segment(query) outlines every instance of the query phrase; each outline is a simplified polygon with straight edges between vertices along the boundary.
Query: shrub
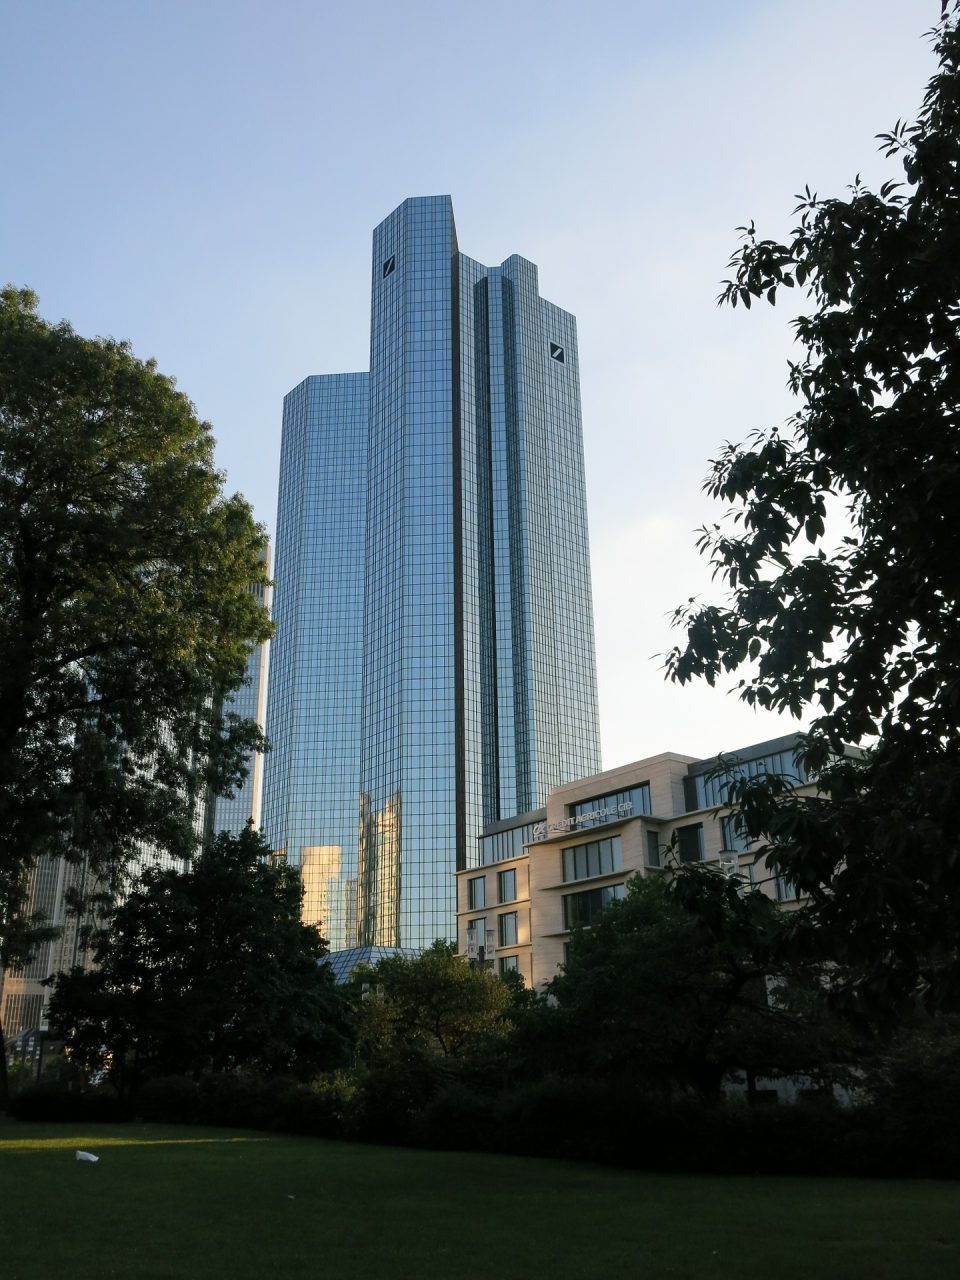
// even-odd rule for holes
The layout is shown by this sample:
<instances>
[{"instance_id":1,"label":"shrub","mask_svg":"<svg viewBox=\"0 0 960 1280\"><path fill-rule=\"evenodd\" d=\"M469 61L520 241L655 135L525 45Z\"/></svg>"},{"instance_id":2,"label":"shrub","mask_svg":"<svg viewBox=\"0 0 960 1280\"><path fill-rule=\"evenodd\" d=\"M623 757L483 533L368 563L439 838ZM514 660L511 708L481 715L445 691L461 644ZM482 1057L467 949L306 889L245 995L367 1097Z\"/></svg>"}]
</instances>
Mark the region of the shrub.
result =
<instances>
[{"instance_id":1,"label":"shrub","mask_svg":"<svg viewBox=\"0 0 960 1280\"><path fill-rule=\"evenodd\" d=\"M345 1072L333 1072L308 1085L300 1084L284 1094L278 1126L286 1132L329 1138L347 1138L355 1136L358 1130L358 1115L361 1099L360 1091L354 1079Z\"/></svg>"},{"instance_id":2,"label":"shrub","mask_svg":"<svg viewBox=\"0 0 960 1280\"><path fill-rule=\"evenodd\" d=\"M140 1089L133 1102L134 1113L142 1120L163 1123L193 1123L198 1120L201 1107L200 1089L196 1080L183 1076L166 1076L147 1081Z\"/></svg>"},{"instance_id":3,"label":"shrub","mask_svg":"<svg viewBox=\"0 0 960 1280\"><path fill-rule=\"evenodd\" d=\"M415 1145L444 1150L490 1150L495 1140L496 1124L496 1103L493 1098L479 1093L459 1082L454 1081L442 1086L418 1113L411 1124L410 1137Z\"/></svg>"},{"instance_id":4,"label":"shrub","mask_svg":"<svg viewBox=\"0 0 960 1280\"><path fill-rule=\"evenodd\" d=\"M130 1120L129 1105L110 1088L70 1091L54 1085L43 1084L25 1089L10 1100L9 1112L15 1119L30 1122L71 1123L112 1123Z\"/></svg>"}]
</instances>

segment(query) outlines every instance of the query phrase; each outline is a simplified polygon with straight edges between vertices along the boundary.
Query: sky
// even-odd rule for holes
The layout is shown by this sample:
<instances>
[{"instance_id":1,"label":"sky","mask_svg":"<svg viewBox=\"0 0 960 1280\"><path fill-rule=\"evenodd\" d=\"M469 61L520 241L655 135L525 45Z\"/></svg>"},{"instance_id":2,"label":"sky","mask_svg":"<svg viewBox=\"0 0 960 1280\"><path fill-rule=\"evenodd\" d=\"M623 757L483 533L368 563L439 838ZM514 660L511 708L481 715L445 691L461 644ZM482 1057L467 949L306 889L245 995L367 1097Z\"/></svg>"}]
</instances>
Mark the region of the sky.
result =
<instances>
[{"instance_id":1,"label":"sky","mask_svg":"<svg viewBox=\"0 0 960 1280\"><path fill-rule=\"evenodd\" d=\"M700 487L722 443L783 422L795 408L784 385L792 346L791 307L720 309L714 304L741 225L753 218L763 235L786 236L799 190L841 196L858 173L873 186L898 172L876 152L875 134L915 115L934 65L925 33L939 16L939 0L690 0L680 5L651 0L487 0L481 5L379 0L0 0L0 280L34 289L48 320L68 319L80 333L127 338L141 358L154 357L214 426L218 464L272 533L275 518L282 396L307 375L368 368L370 239L373 227L408 195L452 194L461 250L490 265L518 252L538 264L541 294L578 316L604 768L668 750L703 757L790 732L798 722L746 708L726 686L665 684L662 655L679 639L669 615L689 598L722 598L695 546L697 529L723 515Z\"/></svg>"}]
</instances>

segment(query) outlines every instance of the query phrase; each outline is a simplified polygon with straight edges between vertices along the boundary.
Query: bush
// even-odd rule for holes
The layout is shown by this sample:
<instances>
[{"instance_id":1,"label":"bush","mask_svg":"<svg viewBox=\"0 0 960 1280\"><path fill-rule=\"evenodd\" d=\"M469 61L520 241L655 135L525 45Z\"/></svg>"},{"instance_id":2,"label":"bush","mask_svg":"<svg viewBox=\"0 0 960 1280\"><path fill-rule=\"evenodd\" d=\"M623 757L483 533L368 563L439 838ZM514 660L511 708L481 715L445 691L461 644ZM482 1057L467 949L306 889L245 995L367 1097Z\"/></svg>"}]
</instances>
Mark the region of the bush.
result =
<instances>
[{"instance_id":1,"label":"bush","mask_svg":"<svg viewBox=\"0 0 960 1280\"><path fill-rule=\"evenodd\" d=\"M960 1037L954 1029L941 1037L931 1034L911 1036L869 1078L874 1110L881 1118L880 1127L886 1147L897 1154L898 1171L908 1176L960 1177Z\"/></svg>"},{"instance_id":2,"label":"bush","mask_svg":"<svg viewBox=\"0 0 960 1280\"><path fill-rule=\"evenodd\" d=\"M492 1149L496 1131L496 1099L476 1092L460 1082L452 1082L441 1087L414 1118L410 1127L410 1138L415 1145L442 1150L461 1150L484 1151Z\"/></svg>"},{"instance_id":3,"label":"bush","mask_svg":"<svg viewBox=\"0 0 960 1280\"><path fill-rule=\"evenodd\" d=\"M198 1082L186 1076L166 1076L147 1081L139 1090L133 1102L133 1110L140 1120L163 1123L194 1123L198 1121L201 1107L200 1092Z\"/></svg>"},{"instance_id":4,"label":"bush","mask_svg":"<svg viewBox=\"0 0 960 1280\"><path fill-rule=\"evenodd\" d=\"M360 1103L360 1090L352 1077L341 1071L323 1077L308 1085L298 1085L284 1094L279 1120L279 1127L286 1132L326 1138L348 1138L356 1136L358 1129L358 1114Z\"/></svg>"},{"instance_id":5,"label":"bush","mask_svg":"<svg viewBox=\"0 0 960 1280\"><path fill-rule=\"evenodd\" d=\"M284 1078L268 1079L242 1072L204 1074L199 1081L199 1122L207 1125L272 1130L278 1129L286 1097L297 1086Z\"/></svg>"},{"instance_id":6,"label":"bush","mask_svg":"<svg viewBox=\"0 0 960 1280\"><path fill-rule=\"evenodd\" d=\"M368 1141L401 1145L411 1141L416 1119L450 1078L450 1068L440 1061L425 1054L411 1052L382 1066L372 1069L360 1078L357 1111L357 1136Z\"/></svg>"},{"instance_id":7,"label":"bush","mask_svg":"<svg viewBox=\"0 0 960 1280\"><path fill-rule=\"evenodd\" d=\"M130 1119L129 1105L110 1088L69 1091L55 1085L45 1084L24 1089L10 1100L8 1109L14 1119L30 1122L69 1123L80 1122L93 1124L122 1122Z\"/></svg>"}]
</instances>

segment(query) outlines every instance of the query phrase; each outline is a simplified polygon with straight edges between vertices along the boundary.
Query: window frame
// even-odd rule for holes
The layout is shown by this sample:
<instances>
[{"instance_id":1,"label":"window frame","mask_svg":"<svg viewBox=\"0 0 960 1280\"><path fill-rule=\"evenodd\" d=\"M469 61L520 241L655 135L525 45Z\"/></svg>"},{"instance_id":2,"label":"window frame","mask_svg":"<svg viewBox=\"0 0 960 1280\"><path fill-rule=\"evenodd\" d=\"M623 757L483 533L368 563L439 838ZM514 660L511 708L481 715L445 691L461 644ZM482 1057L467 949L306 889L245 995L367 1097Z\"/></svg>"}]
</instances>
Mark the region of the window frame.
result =
<instances>
[{"instance_id":1,"label":"window frame","mask_svg":"<svg viewBox=\"0 0 960 1280\"><path fill-rule=\"evenodd\" d=\"M497 935L497 947L510 947L519 945L519 911L513 911L498 914ZM508 920L512 920L513 924L512 929L513 935L512 939L505 936L505 925Z\"/></svg>"},{"instance_id":2,"label":"window frame","mask_svg":"<svg viewBox=\"0 0 960 1280\"><path fill-rule=\"evenodd\" d=\"M497 892L498 904L512 903L518 900L516 868L509 868L497 872ZM508 896L504 896L503 888L504 882L506 877L511 877L513 892Z\"/></svg>"}]
</instances>

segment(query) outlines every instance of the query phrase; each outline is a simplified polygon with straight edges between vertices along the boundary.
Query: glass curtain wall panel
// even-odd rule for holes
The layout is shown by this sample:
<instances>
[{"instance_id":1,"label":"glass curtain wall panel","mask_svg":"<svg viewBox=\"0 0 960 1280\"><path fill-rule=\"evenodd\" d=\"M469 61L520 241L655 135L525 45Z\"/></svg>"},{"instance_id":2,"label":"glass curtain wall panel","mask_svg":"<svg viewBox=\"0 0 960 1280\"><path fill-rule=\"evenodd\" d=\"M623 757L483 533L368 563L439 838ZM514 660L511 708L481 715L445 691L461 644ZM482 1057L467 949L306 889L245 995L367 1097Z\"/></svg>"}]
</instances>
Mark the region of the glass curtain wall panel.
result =
<instances>
[{"instance_id":1,"label":"glass curtain wall panel","mask_svg":"<svg viewBox=\"0 0 960 1280\"><path fill-rule=\"evenodd\" d=\"M274 618L267 728L272 747L265 760L264 830L277 854L301 869L304 886L304 920L320 924L333 949L355 944L360 807L359 782L364 598L368 377L361 373L308 378L285 397L275 561Z\"/></svg>"},{"instance_id":2,"label":"glass curtain wall panel","mask_svg":"<svg viewBox=\"0 0 960 1280\"><path fill-rule=\"evenodd\" d=\"M539 297L536 266L515 255L492 269L460 253L449 196L405 200L373 232L370 374L308 380L288 396L285 414L268 734L271 738L264 826L275 847L323 880L324 926L336 945L427 946L437 937L455 937L455 870L478 864L477 839L483 827L538 808L551 788L600 769L575 320ZM341 704L336 732L327 717L331 671L339 672ZM339 909L329 905L338 874L343 892ZM327 564L326 577L309 576L318 560ZM344 834L352 811L353 842ZM329 732L338 749L322 745ZM352 915L344 907L352 886Z\"/></svg>"}]
</instances>

